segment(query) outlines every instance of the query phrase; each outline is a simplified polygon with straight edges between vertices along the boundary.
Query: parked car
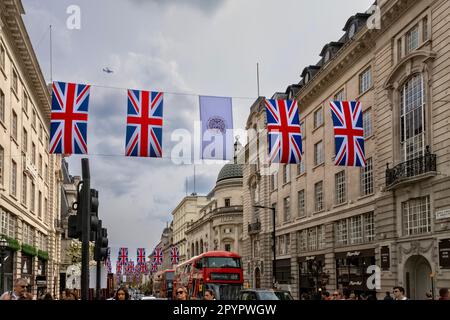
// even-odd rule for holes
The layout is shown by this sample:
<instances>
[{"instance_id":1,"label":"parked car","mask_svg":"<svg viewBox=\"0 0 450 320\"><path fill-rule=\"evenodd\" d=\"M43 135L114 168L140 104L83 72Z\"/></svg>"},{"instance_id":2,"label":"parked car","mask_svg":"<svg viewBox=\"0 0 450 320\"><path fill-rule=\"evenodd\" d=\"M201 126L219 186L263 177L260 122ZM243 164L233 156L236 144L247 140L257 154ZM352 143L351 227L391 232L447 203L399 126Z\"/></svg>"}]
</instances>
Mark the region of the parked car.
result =
<instances>
[{"instance_id":1,"label":"parked car","mask_svg":"<svg viewBox=\"0 0 450 320\"><path fill-rule=\"evenodd\" d=\"M284 290L274 290L275 295L280 299L278 300L294 300L294 299L291 294L290 291Z\"/></svg>"},{"instance_id":2,"label":"parked car","mask_svg":"<svg viewBox=\"0 0 450 320\"><path fill-rule=\"evenodd\" d=\"M280 300L280 298L275 294L274 290L270 289L245 289L240 291L238 300L245 300L249 301L254 300Z\"/></svg>"}]
</instances>

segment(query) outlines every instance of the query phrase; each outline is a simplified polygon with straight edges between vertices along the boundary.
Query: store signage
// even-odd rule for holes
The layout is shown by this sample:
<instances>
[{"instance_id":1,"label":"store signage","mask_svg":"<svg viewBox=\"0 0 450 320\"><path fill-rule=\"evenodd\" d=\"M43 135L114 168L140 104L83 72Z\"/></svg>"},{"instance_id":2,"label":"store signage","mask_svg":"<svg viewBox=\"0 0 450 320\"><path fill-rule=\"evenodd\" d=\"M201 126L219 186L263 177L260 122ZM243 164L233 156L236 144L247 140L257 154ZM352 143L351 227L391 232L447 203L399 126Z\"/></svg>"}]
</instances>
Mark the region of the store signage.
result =
<instances>
[{"instance_id":1,"label":"store signage","mask_svg":"<svg viewBox=\"0 0 450 320\"><path fill-rule=\"evenodd\" d=\"M450 218L450 209L446 209L444 210L436 211L436 220L445 219L446 219Z\"/></svg>"},{"instance_id":2,"label":"store signage","mask_svg":"<svg viewBox=\"0 0 450 320\"><path fill-rule=\"evenodd\" d=\"M444 240L439 241L439 264L441 268L446 269L450 269L450 239L442 239Z\"/></svg>"},{"instance_id":3,"label":"store signage","mask_svg":"<svg viewBox=\"0 0 450 320\"><path fill-rule=\"evenodd\" d=\"M381 262L381 269L384 271L386 271L390 269L390 250L388 246L382 246L380 250Z\"/></svg>"},{"instance_id":4,"label":"store signage","mask_svg":"<svg viewBox=\"0 0 450 320\"><path fill-rule=\"evenodd\" d=\"M356 251L352 252L347 252L347 257L358 256L360 255L360 251Z\"/></svg>"}]
</instances>

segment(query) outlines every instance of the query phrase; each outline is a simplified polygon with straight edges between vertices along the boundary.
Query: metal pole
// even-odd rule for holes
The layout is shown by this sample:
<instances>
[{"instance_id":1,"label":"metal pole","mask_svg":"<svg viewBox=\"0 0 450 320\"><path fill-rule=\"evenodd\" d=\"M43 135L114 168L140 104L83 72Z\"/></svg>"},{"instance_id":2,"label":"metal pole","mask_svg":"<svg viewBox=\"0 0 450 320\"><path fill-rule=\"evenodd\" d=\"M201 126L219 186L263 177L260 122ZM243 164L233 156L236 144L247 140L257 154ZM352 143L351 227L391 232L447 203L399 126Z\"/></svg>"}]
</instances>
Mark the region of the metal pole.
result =
<instances>
[{"instance_id":1,"label":"metal pole","mask_svg":"<svg viewBox=\"0 0 450 320\"><path fill-rule=\"evenodd\" d=\"M0 272L1 276L0 283L0 289L2 293L5 291L4 284L4 261L5 257L4 250L2 247L0 254L1 264L1 268Z\"/></svg>"},{"instance_id":2,"label":"metal pole","mask_svg":"<svg viewBox=\"0 0 450 320\"><path fill-rule=\"evenodd\" d=\"M82 257L81 280L81 300L89 300L89 259L90 231L90 181L89 160L86 158L82 158L82 177L83 181L82 190L82 199L83 197L82 206Z\"/></svg>"},{"instance_id":3,"label":"metal pole","mask_svg":"<svg viewBox=\"0 0 450 320\"><path fill-rule=\"evenodd\" d=\"M101 280L101 261L97 261L96 270L96 300L100 300L100 290L101 284L100 286Z\"/></svg>"},{"instance_id":4,"label":"metal pole","mask_svg":"<svg viewBox=\"0 0 450 320\"><path fill-rule=\"evenodd\" d=\"M272 210L273 228L272 236L273 254L273 287L275 287L276 279L276 247L275 228L275 224L276 226L275 219L275 208L272 207L271 210Z\"/></svg>"}]
</instances>

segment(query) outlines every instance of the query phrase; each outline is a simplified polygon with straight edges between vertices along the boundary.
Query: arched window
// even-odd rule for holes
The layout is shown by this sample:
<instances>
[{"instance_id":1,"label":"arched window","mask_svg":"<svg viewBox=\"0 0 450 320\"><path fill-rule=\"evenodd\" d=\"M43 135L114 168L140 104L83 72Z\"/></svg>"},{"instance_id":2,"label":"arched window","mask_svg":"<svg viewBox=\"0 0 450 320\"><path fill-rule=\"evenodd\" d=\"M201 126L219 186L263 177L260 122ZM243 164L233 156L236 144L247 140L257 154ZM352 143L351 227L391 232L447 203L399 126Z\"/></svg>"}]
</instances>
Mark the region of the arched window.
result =
<instances>
[{"instance_id":1,"label":"arched window","mask_svg":"<svg viewBox=\"0 0 450 320\"><path fill-rule=\"evenodd\" d=\"M425 124L424 87L422 74L417 74L411 78L401 87L400 98L400 131L401 153L403 161L407 161L424 155L425 129Z\"/></svg>"}]
</instances>

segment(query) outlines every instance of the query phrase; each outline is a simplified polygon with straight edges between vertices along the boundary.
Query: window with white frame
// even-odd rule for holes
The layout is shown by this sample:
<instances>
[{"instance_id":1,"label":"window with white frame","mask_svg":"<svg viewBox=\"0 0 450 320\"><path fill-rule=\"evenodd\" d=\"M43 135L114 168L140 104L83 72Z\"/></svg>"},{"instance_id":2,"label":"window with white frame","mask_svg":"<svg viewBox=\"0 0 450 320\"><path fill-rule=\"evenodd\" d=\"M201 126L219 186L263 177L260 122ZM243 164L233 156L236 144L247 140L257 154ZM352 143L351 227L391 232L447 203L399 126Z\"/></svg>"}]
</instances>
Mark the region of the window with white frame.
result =
<instances>
[{"instance_id":1,"label":"window with white frame","mask_svg":"<svg viewBox=\"0 0 450 320\"><path fill-rule=\"evenodd\" d=\"M314 112L314 128L317 128L323 124L323 111L321 106L319 109Z\"/></svg>"},{"instance_id":2,"label":"window with white frame","mask_svg":"<svg viewBox=\"0 0 450 320\"><path fill-rule=\"evenodd\" d=\"M370 137L373 133L372 124L371 110L369 109L363 113L363 137L366 138Z\"/></svg>"},{"instance_id":3,"label":"window with white frame","mask_svg":"<svg viewBox=\"0 0 450 320\"><path fill-rule=\"evenodd\" d=\"M21 200L22 198L22 204L26 205L27 201L27 174L25 173L23 173L22 180L22 195Z\"/></svg>"},{"instance_id":4,"label":"window with white frame","mask_svg":"<svg viewBox=\"0 0 450 320\"><path fill-rule=\"evenodd\" d=\"M336 244L339 245L347 245L348 241L347 218L342 220L336 222Z\"/></svg>"},{"instance_id":5,"label":"window with white frame","mask_svg":"<svg viewBox=\"0 0 450 320\"><path fill-rule=\"evenodd\" d=\"M6 56L6 52L2 44L0 44L0 68L3 70L5 70Z\"/></svg>"},{"instance_id":6,"label":"window with white frame","mask_svg":"<svg viewBox=\"0 0 450 320\"><path fill-rule=\"evenodd\" d=\"M283 167L283 183L287 183L290 182L290 166L289 164L285 164Z\"/></svg>"},{"instance_id":7,"label":"window with white frame","mask_svg":"<svg viewBox=\"0 0 450 320\"><path fill-rule=\"evenodd\" d=\"M33 213L35 210L35 194L36 192L35 185L34 181L31 181L30 199L30 209Z\"/></svg>"},{"instance_id":8,"label":"window with white frame","mask_svg":"<svg viewBox=\"0 0 450 320\"><path fill-rule=\"evenodd\" d=\"M326 245L326 238L325 229L325 225L322 225L317 227L318 229L318 249L324 249Z\"/></svg>"},{"instance_id":9,"label":"window with white frame","mask_svg":"<svg viewBox=\"0 0 450 320\"><path fill-rule=\"evenodd\" d=\"M28 144L28 133L26 129L24 128L23 127L22 142L22 148L23 152L27 153L28 152L27 148Z\"/></svg>"},{"instance_id":10,"label":"window with white frame","mask_svg":"<svg viewBox=\"0 0 450 320\"><path fill-rule=\"evenodd\" d=\"M17 141L18 135L18 119L17 115L15 111L12 111L12 137L13 137L15 141Z\"/></svg>"},{"instance_id":11,"label":"window with white frame","mask_svg":"<svg viewBox=\"0 0 450 320\"><path fill-rule=\"evenodd\" d=\"M359 244L363 242L362 225L362 217L363 216L359 215L350 218L350 244Z\"/></svg>"},{"instance_id":12,"label":"window with white frame","mask_svg":"<svg viewBox=\"0 0 450 320\"><path fill-rule=\"evenodd\" d=\"M324 156L323 143L324 142L320 141L314 145L314 164L317 165L322 164L324 161Z\"/></svg>"},{"instance_id":13,"label":"window with white frame","mask_svg":"<svg viewBox=\"0 0 450 320\"><path fill-rule=\"evenodd\" d=\"M13 67L12 70L12 88L17 95L18 93L18 76L16 71Z\"/></svg>"},{"instance_id":14,"label":"window with white frame","mask_svg":"<svg viewBox=\"0 0 450 320\"><path fill-rule=\"evenodd\" d=\"M12 167L11 168L11 194L15 196L17 196L17 165L15 161L13 159L11 162Z\"/></svg>"},{"instance_id":15,"label":"window with white frame","mask_svg":"<svg viewBox=\"0 0 450 320\"><path fill-rule=\"evenodd\" d=\"M411 30L406 33L406 41L405 46L406 46L405 50L406 54L407 54L413 51L419 47L419 29L418 24L411 29Z\"/></svg>"},{"instance_id":16,"label":"window with white frame","mask_svg":"<svg viewBox=\"0 0 450 320\"><path fill-rule=\"evenodd\" d=\"M322 181L315 183L315 189L314 187L315 193L315 211L317 212L323 210L323 183Z\"/></svg>"},{"instance_id":17,"label":"window with white frame","mask_svg":"<svg viewBox=\"0 0 450 320\"><path fill-rule=\"evenodd\" d=\"M345 202L346 202L346 185L345 170L343 170L335 175L335 184L336 204L341 204Z\"/></svg>"},{"instance_id":18,"label":"window with white frame","mask_svg":"<svg viewBox=\"0 0 450 320\"><path fill-rule=\"evenodd\" d=\"M7 237L14 238L16 237L16 217L10 213L6 211L0 209L0 217L1 215L0 224L0 234L6 235Z\"/></svg>"},{"instance_id":19,"label":"window with white frame","mask_svg":"<svg viewBox=\"0 0 450 320\"><path fill-rule=\"evenodd\" d=\"M373 212L369 212L369 213L364 214L364 242L370 242L374 241L375 237L375 233L374 216Z\"/></svg>"},{"instance_id":20,"label":"window with white frame","mask_svg":"<svg viewBox=\"0 0 450 320\"><path fill-rule=\"evenodd\" d=\"M300 217L304 217L306 216L305 201L305 190L300 190L298 193L298 216Z\"/></svg>"},{"instance_id":21,"label":"window with white frame","mask_svg":"<svg viewBox=\"0 0 450 320\"><path fill-rule=\"evenodd\" d=\"M285 242L285 253L288 254L290 253L290 234L286 234L285 237L286 237Z\"/></svg>"},{"instance_id":22,"label":"window with white frame","mask_svg":"<svg viewBox=\"0 0 450 320\"><path fill-rule=\"evenodd\" d=\"M431 221L430 204L430 200L429 196L425 196L427 197L423 197L412 199L402 203L403 218L404 230L404 235L413 235L427 233L431 232Z\"/></svg>"},{"instance_id":23,"label":"window with white frame","mask_svg":"<svg viewBox=\"0 0 450 320\"><path fill-rule=\"evenodd\" d=\"M359 75L359 93L362 94L368 90L369 90L372 85L372 76L371 69L370 67L365 70Z\"/></svg>"},{"instance_id":24,"label":"window with white frame","mask_svg":"<svg viewBox=\"0 0 450 320\"><path fill-rule=\"evenodd\" d=\"M344 93L344 89L342 89L334 96L334 100L337 101L344 101L345 99Z\"/></svg>"},{"instance_id":25,"label":"window with white frame","mask_svg":"<svg viewBox=\"0 0 450 320\"><path fill-rule=\"evenodd\" d=\"M424 105L423 78L421 74L417 74L410 79L403 85L401 92L400 129L402 160L407 161L424 155L424 151L425 129L424 125L425 117L424 112L425 110Z\"/></svg>"},{"instance_id":26,"label":"window with white frame","mask_svg":"<svg viewBox=\"0 0 450 320\"><path fill-rule=\"evenodd\" d=\"M0 88L0 121L4 123L5 121L5 96L2 90Z\"/></svg>"},{"instance_id":27,"label":"window with white frame","mask_svg":"<svg viewBox=\"0 0 450 320\"><path fill-rule=\"evenodd\" d=\"M427 41L428 39L428 17L424 17L422 21L422 31L423 29L422 34L423 42Z\"/></svg>"},{"instance_id":28,"label":"window with white frame","mask_svg":"<svg viewBox=\"0 0 450 320\"><path fill-rule=\"evenodd\" d=\"M298 235L297 246L298 250L301 252L307 251L307 231L306 229L304 230L299 231L297 235Z\"/></svg>"},{"instance_id":29,"label":"window with white frame","mask_svg":"<svg viewBox=\"0 0 450 320\"><path fill-rule=\"evenodd\" d=\"M24 222L23 221L22 229L23 237L23 242L26 244L34 246L34 230L31 226Z\"/></svg>"},{"instance_id":30,"label":"window with white frame","mask_svg":"<svg viewBox=\"0 0 450 320\"><path fill-rule=\"evenodd\" d=\"M290 209L290 197L287 197L283 199L284 209L284 222L286 222L290 221L291 216Z\"/></svg>"},{"instance_id":31,"label":"window with white frame","mask_svg":"<svg viewBox=\"0 0 450 320\"><path fill-rule=\"evenodd\" d=\"M300 175L304 173L305 171L305 156L303 155L301 160L299 164L297 166L297 175Z\"/></svg>"},{"instance_id":32,"label":"window with white frame","mask_svg":"<svg viewBox=\"0 0 450 320\"><path fill-rule=\"evenodd\" d=\"M313 227L308 229L307 246L308 251L312 251L317 250L317 228Z\"/></svg>"},{"instance_id":33,"label":"window with white frame","mask_svg":"<svg viewBox=\"0 0 450 320\"><path fill-rule=\"evenodd\" d=\"M360 191L362 196L372 194L374 191L373 170L372 158L368 158L366 161L366 166L360 168L360 185L361 189Z\"/></svg>"},{"instance_id":34,"label":"window with white frame","mask_svg":"<svg viewBox=\"0 0 450 320\"><path fill-rule=\"evenodd\" d=\"M0 144L0 185L3 185L4 181L3 182L4 168L4 149Z\"/></svg>"}]
</instances>

